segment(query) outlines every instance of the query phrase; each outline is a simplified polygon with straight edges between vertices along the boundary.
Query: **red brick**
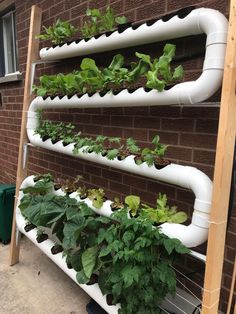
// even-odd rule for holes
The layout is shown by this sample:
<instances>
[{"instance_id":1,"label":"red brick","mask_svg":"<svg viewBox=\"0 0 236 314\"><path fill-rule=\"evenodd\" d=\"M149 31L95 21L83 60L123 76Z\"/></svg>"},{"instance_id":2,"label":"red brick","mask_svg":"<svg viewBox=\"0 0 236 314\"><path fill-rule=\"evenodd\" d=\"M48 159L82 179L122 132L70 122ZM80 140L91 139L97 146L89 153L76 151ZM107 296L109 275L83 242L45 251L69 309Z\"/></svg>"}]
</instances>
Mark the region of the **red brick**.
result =
<instances>
[{"instance_id":1,"label":"red brick","mask_svg":"<svg viewBox=\"0 0 236 314\"><path fill-rule=\"evenodd\" d=\"M162 119L161 120L161 127L163 130L176 131L193 131L194 127L194 121L190 119L186 119L178 118L180 119L170 118L164 118Z\"/></svg>"},{"instance_id":2,"label":"red brick","mask_svg":"<svg viewBox=\"0 0 236 314\"><path fill-rule=\"evenodd\" d=\"M103 169L102 170L102 177L106 178L107 179L119 182L123 181L122 180L122 174L119 172L111 170Z\"/></svg>"},{"instance_id":3,"label":"red brick","mask_svg":"<svg viewBox=\"0 0 236 314\"><path fill-rule=\"evenodd\" d=\"M219 108L217 107L210 106L204 105L206 106L196 107L192 107L184 106L182 112L183 117L192 117L196 119L198 118L200 119L204 117L206 119L218 119L219 115Z\"/></svg>"},{"instance_id":4,"label":"red brick","mask_svg":"<svg viewBox=\"0 0 236 314\"><path fill-rule=\"evenodd\" d=\"M95 124L104 125L102 126L106 125L110 125L110 116L106 115L107 116L103 115L92 115L92 123Z\"/></svg>"},{"instance_id":5,"label":"red brick","mask_svg":"<svg viewBox=\"0 0 236 314\"><path fill-rule=\"evenodd\" d=\"M146 190L147 183L145 179L146 178L140 178L135 176L129 175L124 174L123 177L123 181L122 179L123 184L128 185L132 187L136 187L142 190Z\"/></svg>"},{"instance_id":6,"label":"red brick","mask_svg":"<svg viewBox=\"0 0 236 314\"><path fill-rule=\"evenodd\" d=\"M210 135L191 133L193 134L187 133L183 133L181 134L180 135L180 144L185 146L189 146L203 148L211 149L215 149L216 145L216 136L214 135Z\"/></svg>"},{"instance_id":7,"label":"red brick","mask_svg":"<svg viewBox=\"0 0 236 314\"><path fill-rule=\"evenodd\" d=\"M138 8L137 11L136 16L137 14L137 20L143 20L153 18L163 14L164 11L165 13L165 2L161 0L159 0L147 5Z\"/></svg>"},{"instance_id":8,"label":"red brick","mask_svg":"<svg viewBox=\"0 0 236 314\"><path fill-rule=\"evenodd\" d=\"M115 127L104 127L103 130L103 135L115 137L122 137L123 135L123 133L122 128L117 128L119 127L113 128Z\"/></svg>"},{"instance_id":9,"label":"red brick","mask_svg":"<svg viewBox=\"0 0 236 314\"><path fill-rule=\"evenodd\" d=\"M134 120L134 127L140 128L153 129L159 129L160 127L160 120L158 118L148 117L135 117Z\"/></svg>"},{"instance_id":10,"label":"red brick","mask_svg":"<svg viewBox=\"0 0 236 314\"><path fill-rule=\"evenodd\" d=\"M192 160L192 150L188 148L182 147L173 146L169 146L167 151L166 154L166 158L170 158L175 160L179 160L190 161Z\"/></svg>"},{"instance_id":11,"label":"red brick","mask_svg":"<svg viewBox=\"0 0 236 314\"><path fill-rule=\"evenodd\" d=\"M88 2L84 3L83 3L73 8L71 12L71 17L74 18L80 16L84 16L86 13L86 11L88 7Z\"/></svg>"},{"instance_id":12,"label":"red brick","mask_svg":"<svg viewBox=\"0 0 236 314\"><path fill-rule=\"evenodd\" d=\"M107 189L109 185L109 181L103 178L96 176L91 175L91 179L90 179L92 184L94 184L98 187L97 188Z\"/></svg>"},{"instance_id":13,"label":"red brick","mask_svg":"<svg viewBox=\"0 0 236 314\"><path fill-rule=\"evenodd\" d=\"M110 189L117 192L118 193L124 194L125 195L129 195L130 193L130 186L124 185L116 182L110 181L109 188Z\"/></svg>"},{"instance_id":14,"label":"red brick","mask_svg":"<svg viewBox=\"0 0 236 314\"><path fill-rule=\"evenodd\" d=\"M136 8L143 6L144 2L141 0L128 0L130 1L125 1L124 4L124 10L127 11L135 7ZM148 4L152 2L152 0L146 0L145 3L146 4Z\"/></svg>"},{"instance_id":15,"label":"red brick","mask_svg":"<svg viewBox=\"0 0 236 314\"><path fill-rule=\"evenodd\" d=\"M176 0L168 0L167 3L167 10L170 11L174 11L180 9L184 7L190 6L194 4L195 5L204 1L200 0L186 0L182 1Z\"/></svg>"},{"instance_id":16,"label":"red brick","mask_svg":"<svg viewBox=\"0 0 236 314\"><path fill-rule=\"evenodd\" d=\"M131 127L133 126L133 121L132 117L120 116L115 116L113 117L112 115L111 120L111 125L114 126L119 126L126 127L124 126Z\"/></svg>"},{"instance_id":17,"label":"red brick","mask_svg":"<svg viewBox=\"0 0 236 314\"><path fill-rule=\"evenodd\" d=\"M211 165L214 164L215 158L215 153L214 151L210 151L204 150L194 149L193 154L193 161L199 163L207 164Z\"/></svg>"},{"instance_id":18,"label":"red brick","mask_svg":"<svg viewBox=\"0 0 236 314\"><path fill-rule=\"evenodd\" d=\"M150 108L150 112L151 116L166 117L179 117L181 112L181 108L176 106L153 106L151 107Z\"/></svg>"},{"instance_id":19,"label":"red brick","mask_svg":"<svg viewBox=\"0 0 236 314\"><path fill-rule=\"evenodd\" d=\"M123 14L124 8L124 2L123 0L119 0L117 1L112 3L110 6L114 11L117 16L121 16L119 15Z\"/></svg>"},{"instance_id":20,"label":"red brick","mask_svg":"<svg viewBox=\"0 0 236 314\"><path fill-rule=\"evenodd\" d=\"M175 198L176 192L176 188L173 186L165 184L165 183L153 181L148 181L147 184L147 190L150 192L155 193L156 197L159 193L166 194L168 198Z\"/></svg>"},{"instance_id":21,"label":"red brick","mask_svg":"<svg viewBox=\"0 0 236 314\"><path fill-rule=\"evenodd\" d=\"M178 143L179 134L175 132L161 131L155 132L157 131L151 131L150 129L149 134L149 142L151 142L154 137L154 136L159 135L160 139L160 142L164 144L170 144L177 145Z\"/></svg>"},{"instance_id":22,"label":"red brick","mask_svg":"<svg viewBox=\"0 0 236 314\"><path fill-rule=\"evenodd\" d=\"M89 8L101 8L105 6L108 6L109 4L109 0L92 0L88 1L89 3Z\"/></svg>"},{"instance_id":23,"label":"red brick","mask_svg":"<svg viewBox=\"0 0 236 314\"><path fill-rule=\"evenodd\" d=\"M197 132L206 133L213 133L213 134L217 133L218 127L218 121L216 120L202 119L198 119L196 122L196 130Z\"/></svg>"},{"instance_id":24,"label":"red brick","mask_svg":"<svg viewBox=\"0 0 236 314\"><path fill-rule=\"evenodd\" d=\"M145 141L147 141L148 136L147 135L147 130L141 129L124 129L124 136L127 140L127 138L131 137L136 140Z\"/></svg>"}]
</instances>

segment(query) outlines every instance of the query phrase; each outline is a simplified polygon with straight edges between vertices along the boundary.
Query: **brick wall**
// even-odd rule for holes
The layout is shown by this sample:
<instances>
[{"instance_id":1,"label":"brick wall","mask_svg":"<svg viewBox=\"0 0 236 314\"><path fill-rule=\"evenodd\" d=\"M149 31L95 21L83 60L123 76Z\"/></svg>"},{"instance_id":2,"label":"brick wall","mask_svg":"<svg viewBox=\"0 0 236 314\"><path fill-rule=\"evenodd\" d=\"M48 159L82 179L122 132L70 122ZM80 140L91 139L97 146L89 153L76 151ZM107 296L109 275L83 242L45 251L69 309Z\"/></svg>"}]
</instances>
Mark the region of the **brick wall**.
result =
<instances>
[{"instance_id":1,"label":"brick wall","mask_svg":"<svg viewBox=\"0 0 236 314\"><path fill-rule=\"evenodd\" d=\"M170 160L183 165L192 165L203 171L212 178L215 153L216 138L218 123L220 91L210 99L207 107L187 107L171 106L157 107L119 108L68 110L61 112L49 112L48 115L52 120L73 122L78 125L78 128L88 135L101 134L126 138L131 136L138 140L140 145L147 145L155 134L159 134L162 142L169 145L167 156ZM77 174L83 174L85 185L104 188L109 198L119 195L121 197L128 194L139 194L143 201L153 204L158 192L167 193L171 203L175 204L181 209L191 212L193 201L193 194L185 190L134 175L62 155L41 149L30 148L29 174L50 172L59 177L73 177ZM219 10L227 16L229 8L229 1L217 0L200 1L194 0L177 1L127 0L93 0L89 1L77 0L54 0L22 1L16 0L16 23L19 59L19 70L25 75L25 70L27 53L28 31L31 4L38 4L43 10L43 25L47 26L51 24L58 18L70 20L74 25L81 26L87 7L94 7L102 8L109 4L115 9L118 14L125 14L130 21L142 21L146 19L155 18L188 5L204 6ZM0 110L0 182L14 182L16 173L23 94L23 82L0 84L0 91L3 105ZM221 310L226 310L235 253L236 233L236 207L234 207L227 234L223 280L222 281ZM190 52L198 51L204 48L204 38L200 36L196 38L181 39L177 41L177 54L184 57ZM202 57L197 57L190 60L182 62L185 70L185 80L197 78L200 72L202 64ZM80 64L81 58L69 60L66 65L60 64L57 68L46 66L39 68L37 74L65 71L75 68ZM99 64L107 64L111 57L111 53L95 55ZM139 47L138 51L147 52L158 52L160 44ZM122 51L129 59L136 49L126 49ZM195 278L202 286L203 269ZM185 267L190 269L195 267L187 260ZM205 245L201 250L205 251Z\"/></svg>"}]
</instances>

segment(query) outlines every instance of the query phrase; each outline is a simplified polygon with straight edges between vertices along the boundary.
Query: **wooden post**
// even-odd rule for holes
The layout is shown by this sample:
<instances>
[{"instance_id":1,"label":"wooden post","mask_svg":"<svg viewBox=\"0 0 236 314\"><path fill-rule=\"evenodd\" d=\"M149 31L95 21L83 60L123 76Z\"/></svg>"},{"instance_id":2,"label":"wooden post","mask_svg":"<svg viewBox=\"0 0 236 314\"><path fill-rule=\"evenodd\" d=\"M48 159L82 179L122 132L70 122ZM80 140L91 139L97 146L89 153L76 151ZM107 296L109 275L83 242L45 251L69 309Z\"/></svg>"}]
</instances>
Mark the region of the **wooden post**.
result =
<instances>
[{"instance_id":1,"label":"wooden post","mask_svg":"<svg viewBox=\"0 0 236 314\"><path fill-rule=\"evenodd\" d=\"M202 314L216 314L218 309L224 254L225 239L227 222L229 200L233 161L236 129L236 98L235 94L236 74L236 0L231 0L228 36L224 72L222 92L217 143L216 152L215 167L213 185L212 208L210 219L210 224L208 241L206 267L203 294Z\"/></svg>"},{"instance_id":2,"label":"wooden post","mask_svg":"<svg viewBox=\"0 0 236 314\"><path fill-rule=\"evenodd\" d=\"M28 49L26 71L25 78L23 103L22 114L21 129L18 159L17 178L16 183L16 187L15 210L16 206L20 186L22 181L27 175L27 164L23 170L23 158L24 160L23 152L24 146L28 141L26 130L27 112L30 103L32 99L30 92L31 84L31 80L32 62L39 59L39 40L34 39L36 38L34 37L40 33L41 26L41 22L42 10L38 7L34 5L31 9L31 13L29 33ZM10 250L10 265L16 264L19 260L19 253L20 245L18 237L19 233L18 234L15 218L15 212L14 210L14 215L12 227L11 243Z\"/></svg>"}]
</instances>

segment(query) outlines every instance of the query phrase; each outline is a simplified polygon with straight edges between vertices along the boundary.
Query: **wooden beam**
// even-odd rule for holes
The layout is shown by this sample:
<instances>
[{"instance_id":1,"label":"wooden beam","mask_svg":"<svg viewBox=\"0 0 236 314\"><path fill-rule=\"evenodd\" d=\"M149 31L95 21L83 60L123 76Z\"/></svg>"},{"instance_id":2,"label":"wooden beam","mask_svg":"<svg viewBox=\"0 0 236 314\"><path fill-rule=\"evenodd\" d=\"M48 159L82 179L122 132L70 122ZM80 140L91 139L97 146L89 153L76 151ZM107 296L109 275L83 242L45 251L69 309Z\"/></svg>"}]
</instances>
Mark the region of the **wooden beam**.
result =
<instances>
[{"instance_id":1,"label":"wooden beam","mask_svg":"<svg viewBox=\"0 0 236 314\"><path fill-rule=\"evenodd\" d=\"M27 163L23 170L23 150L24 146L28 141L26 130L27 115L27 111L32 97L30 93L31 85L31 80L32 62L39 59L39 41L34 37L40 33L41 25L42 10L38 6L34 5L31 9L31 13L29 33L28 50L26 71L25 78L24 93L22 113L21 128L20 140L18 158L17 178L16 183L16 189L15 208L16 210L16 206L17 200L19 193L19 189L22 181L27 175ZM13 221L12 230L10 250L10 265L16 264L19 260L19 256L20 242L18 237L19 233L18 233L15 219L15 209L14 211L14 217Z\"/></svg>"},{"instance_id":2,"label":"wooden beam","mask_svg":"<svg viewBox=\"0 0 236 314\"><path fill-rule=\"evenodd\" d=\"M221 102L216 152L215 167L213 185L212 208L210 218L210 224L208 241L206 267L204 283L203 295L202 314L213 314L218 313L218 309L224 256L224 251L226 231L228 211L232 171L236 129L236 98L235 94L236 74L236 0L231 0L228 36L223 81Z\"/></svg>"}]
</instances>

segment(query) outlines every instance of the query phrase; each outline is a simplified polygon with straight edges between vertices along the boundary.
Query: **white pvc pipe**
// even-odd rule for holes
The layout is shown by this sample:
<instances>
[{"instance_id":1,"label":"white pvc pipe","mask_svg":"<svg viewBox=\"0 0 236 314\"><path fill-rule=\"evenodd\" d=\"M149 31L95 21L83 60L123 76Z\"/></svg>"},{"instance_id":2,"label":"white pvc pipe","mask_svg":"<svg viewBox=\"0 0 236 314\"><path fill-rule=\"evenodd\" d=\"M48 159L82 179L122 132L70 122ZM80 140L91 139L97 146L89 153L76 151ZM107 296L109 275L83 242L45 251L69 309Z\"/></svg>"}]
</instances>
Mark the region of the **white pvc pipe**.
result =
<instances>
[{"instance_id":1,"label":"white pvc pipe","mask_svg":"<svg viewBox=\"0 0 236 314\"><path fill-rule=\"evenodd\" d=\"M161 92L153 91L147 93L141 88L130 95L126 90L115 96L110 93L101 98L98 93L91 97L85 95L79 99L76 95L70 101L65 96L61 101L58 97L53 100L46 100L45 104L58 106L65 103L72 108L76 105L77 107L103 107L112 106L116 107L121 106L139 106L178 104L192 104L203 101L213 95L218 89L222 81L224 64L224 59L226 46L228 22L224 15L219 12L212 9L201 8L194 10L183 19L175 16L166 22L159 20L151 26L144 24L135 30L129 28L120 34L116 31L108 37L103 35L97 39L93 38L86 42L83 40L77 44L74 42L69 45L65 44L61 47L49 48L44 48L40 51L40 55L43 60L54 60L83 55L93 52L93 53L155 42L205 33L207 35L205 59L201 76L195 81L178 84L169 90ZM38 103L43 106L43 99L39 96Z\"/></svg>"},{"instance_id":2,"label":"white pvc pipe","mask_svg":"<svg viewBox=\"0 0 236 314\"><path fill-rule=\"evenodd\" d=\"M73 42L68 45L66 43L60 47L42 48L40 52L40 56L42 60L54 60L79 56L87 54L95 53L146 44L177 38L205 33L209 38L207 44L218 42L225 43L225 35L227 28L227 21L223 14L215 10L206 8L200 8L191 11L186 17L181 19L177 15L165 22L161 20L156 21L153 25L149 26L143 24L138 28L134 30L130 27L120 34L118 31L113 32L109 37L103 35L96 39L94 37L87 41L82 40L78 43Z\"/></svg>"}]
</instances>

